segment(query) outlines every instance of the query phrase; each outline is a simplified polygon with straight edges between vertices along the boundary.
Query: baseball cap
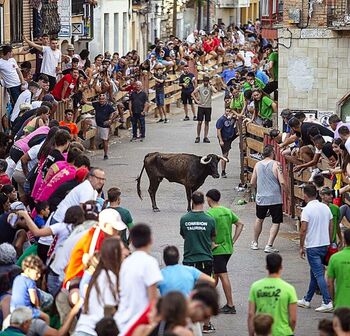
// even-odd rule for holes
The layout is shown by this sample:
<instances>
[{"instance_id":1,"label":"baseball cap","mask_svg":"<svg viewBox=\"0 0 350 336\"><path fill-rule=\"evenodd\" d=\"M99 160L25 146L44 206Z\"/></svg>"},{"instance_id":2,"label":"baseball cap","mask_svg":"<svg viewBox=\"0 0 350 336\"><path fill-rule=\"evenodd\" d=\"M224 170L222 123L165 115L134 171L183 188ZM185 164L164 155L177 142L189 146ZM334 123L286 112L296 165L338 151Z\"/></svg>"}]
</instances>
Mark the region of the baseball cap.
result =
<instances>
[{"instance_id":1,"label":"baseball cap","mask_svg":"<svg viewBox=\"0 0 350 336\"><path fill-rule=\"evenodd\" d=\"M68 44L67 47L67 51L72 50L74 51L75 49L73 45L72 44Z\"/></svg>"},{"instance_id":2,"label":"baseball cap","mask_svg":"<svg viewBox=\"0 0 350 336\"><path fill-rule=\"evenodd\" d=\"M203 79L203 81L210 81L210 80L209 76L204 76Z\"/></svg>"},{"instance_id":3,"label":"baseball cap","mask_svg":"<svg viewBox=\"0 0 350 336\"><path fill-rule=\"evenodd\" d=\"M42 101L46 101L56 104L58 103L56 99L55 99L53 95L49 94L46 94L42 99Z\"/></svg>"},{"instance_id":4,"label":"baseball cap","mask_svg":"<svg viewBox=\"0 0 350 336\"><path fill-rule=\"evenodd\" d=\"M328 187L324 187L318 192L323 195L328 195L333 194L332 189Z\"/></svg>"},{"instance_id":5,"label":"baseball cap","mask_svg":"<svg viewBox=\"0 0 350 336\"><path fill-rule=\"evenodd\" d=\"M107 224L111 225L115 230L120 231L125 230L127 227L124 222L123 222L119 213L114 209L105 209L100 212L99 217L99 223L100 225Z\"/></svg>"}]
</instances>

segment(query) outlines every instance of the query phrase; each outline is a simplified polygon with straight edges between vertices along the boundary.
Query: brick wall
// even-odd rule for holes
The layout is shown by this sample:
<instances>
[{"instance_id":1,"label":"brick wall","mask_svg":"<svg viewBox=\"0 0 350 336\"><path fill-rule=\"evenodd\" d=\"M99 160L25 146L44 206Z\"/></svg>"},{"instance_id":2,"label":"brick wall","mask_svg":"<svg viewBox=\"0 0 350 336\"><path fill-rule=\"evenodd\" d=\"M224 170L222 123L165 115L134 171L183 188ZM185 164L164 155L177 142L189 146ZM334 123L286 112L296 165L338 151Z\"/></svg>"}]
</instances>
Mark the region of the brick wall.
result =
<instances>
[{"instance_id":1,"label":"brick wall","mask_svg":"<svg viewBox=\"0 0 350 336\"><path fill-rule=\"evenodd\" d=\"M29 3L29 0L23 0L23 34L27 35L25 36L31 37L32 25L32 9Z\"/></svg>"},{"instance_id":2,"label":"brick wall","mask_svg":"<svg viewBox=\"0 0 350 336\"><path fill-rule=\"evenodd\" d=\"M283 24L284 27L296 27L296 24L289 24L289 18L288 14L290 9L302 9L302 18L303 26L306 25L308 16L308 0L290 0L288 1L284 1ZM313 4L313 11L312 16L309 22L309 28L322 27L327 27L327 1L323 0L323 4Z\"/></svg>"}]
</instances>

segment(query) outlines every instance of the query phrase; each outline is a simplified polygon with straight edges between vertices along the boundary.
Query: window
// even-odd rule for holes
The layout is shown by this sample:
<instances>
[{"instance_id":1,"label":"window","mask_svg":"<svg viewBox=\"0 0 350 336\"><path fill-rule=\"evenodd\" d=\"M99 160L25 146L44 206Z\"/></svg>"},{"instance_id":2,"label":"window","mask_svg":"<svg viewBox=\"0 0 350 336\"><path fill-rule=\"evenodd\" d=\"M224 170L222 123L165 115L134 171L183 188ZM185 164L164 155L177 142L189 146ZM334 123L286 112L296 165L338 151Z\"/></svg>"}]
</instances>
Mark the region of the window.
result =
<instances>
[{"instance_id":1,"label":"window","mask_svg":"<svg viewBox=\"0 0 350 336\"><path fill-rule=\"evenodd\" d=\"M127 52L127 33L128 29L127 25L128 23L128 19L127 12L124 12L123 15L123 54L125 55Z\"/></svg>"},{"instance_id":2,"label":"window","mask_svg":"<svg viewBox=\"0 0 350 336\"><path fill-rule=\"evenodd\" d=\"M1 4L0 9L0 44L2 44L4 40L4 20L3 11L3 7Z\"/></svg>"},{"instance_id":3,"label":"window","mask_svg":"<svg viewBox=\"0 0 350 336\"><path fill-rule=\"evenodd\" d=\"M22 42L23 26L23 0L10 0L10 23L11 41L12 43L21 42Z\"/></svg>"},{"instance_id":4,"label":"window","mask_svg":"<svg viewBox=\"0 0 350 336\"><path fill-rule=\"evenodd\" d=\"M114 50L115 52L119 52L119 30L120 32L119 25L119 13L115 13L114 16Z\"/></svg>"},{"instance_id":5,"label":"window","mask_svg":"<svg viewBox=\"0 0 350 336\"><path fill-rule=\"evenodd\" d=\"M84 8L83 4L87 1L83 0L73 0L72 3L72 15L80 15L84 14Z\"/></svg>"},{"instance_id":6,"label":"window","mask_svg":"<svg viewBox=\"0 0 350 336\"><path fill-rule=\"evenodd\" d=\"M269 0L262 0L260 1L261 9L261 15L264 16L269 16L269 9L268 11L269 7L268 4Z\"/></svg>"},{"instance_id":7,"label":"window","mask_svg":"<svg viewBox=\"0 0 350 336\"><path fill-rule=\"evenodd\" d=\"M105 13L104 16L104 51L110 51L109 48L110 48L109 43L109 13Z\"/></svg>"}]
</instances>

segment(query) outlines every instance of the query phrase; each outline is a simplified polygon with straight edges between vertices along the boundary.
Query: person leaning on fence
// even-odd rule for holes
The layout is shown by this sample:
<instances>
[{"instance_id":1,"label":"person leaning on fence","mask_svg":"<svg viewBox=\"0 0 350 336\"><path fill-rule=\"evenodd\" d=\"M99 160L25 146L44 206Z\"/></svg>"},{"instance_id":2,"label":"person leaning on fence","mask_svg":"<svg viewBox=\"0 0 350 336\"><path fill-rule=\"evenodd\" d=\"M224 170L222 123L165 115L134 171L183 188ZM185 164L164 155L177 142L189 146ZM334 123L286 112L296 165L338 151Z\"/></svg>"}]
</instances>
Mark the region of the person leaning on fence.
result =
<instances>
[{"instance_id":1,"label":"person leaning on fence","mask_svg":"<svg viewBox=\"0 0 350 336\"><path fill-rule=\"evenodd\" d=\"M272 224L267 245L265 247L264 252L269 253L279 251L273 247L273 245L278 233L280 225L283 221L282 196L282 189L286 190L287 188L280 163L274 160L275 153L272 145L265 145L263 152L264 159L255 165L251 181L252 186L256 187L256 220L254 228L254 239L251 244L251 250L258 250L258 240L262 230L262 225L269 210L272 218Z\"/></svg>"}]
</instances>

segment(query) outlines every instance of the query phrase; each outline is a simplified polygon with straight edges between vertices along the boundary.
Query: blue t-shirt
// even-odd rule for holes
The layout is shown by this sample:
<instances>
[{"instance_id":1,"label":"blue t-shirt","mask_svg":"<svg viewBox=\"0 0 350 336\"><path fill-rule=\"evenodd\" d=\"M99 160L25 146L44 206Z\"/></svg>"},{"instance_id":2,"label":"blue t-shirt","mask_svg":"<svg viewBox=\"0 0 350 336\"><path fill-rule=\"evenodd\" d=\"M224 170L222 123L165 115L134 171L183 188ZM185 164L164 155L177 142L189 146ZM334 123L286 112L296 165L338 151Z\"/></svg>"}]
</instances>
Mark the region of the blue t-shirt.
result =
<instances>
[{"instance_id":1,"label":"blue t-shirt","mask_svg":"<svg viewBox=\"0 0 350 336\"><path fill-rule=\"evenodd\" d=\"M226 69L222 72L221 76L223 79L226 85L230 80L231 78L232 80L235 76L237 70L235 69L229 70L231 69Z\"/></svg>"},{"instance_id":2,"label":"blue t-shirt","mask_svg":"<svg viewBox=\"0 0 350 336\"><path fill-rule=\"evenodd\" d=\"M44 218L43 218L38 215L34 218L34 223L36 224L38 228L41 228L45 226L46 222Z\"/></svg>"},{"instance_id":3,"label":"blue t-shirt","mask_svg":"<svg viewBox=\"0 0 350 336\"><path fill-rule=\"evenodd\" d=\"M256 78L260 79L265 85L269 83L269 78L266 74L266 73L260 70L257 70L255 74Z\"/></svg>"},{"instance_id":4,"label":"blue t-shirt","mask_svg":"<svg viewBox=\"0 0 350 336\"><path fill-rule=\"evenodd\" d=\"M229 119L224 115L217 120L216 124L216 128L221 130L222 139L224 140L228 140L232 138L235 134L235 127L234 129L235 123L235 119Z\"/></svg>"},{"instance_id":5,"label":"blue t-shirt","mask_svg":"<svg viewBox=\"0 0 350 336\"><path fill-rule=\"evenodd\" d=\"M199 279L201 272L195 268L190 266L186 266L179 264L167 266L161 270L162 275L164 280L159 283L158 287L162 296L166 295L169 291L179 291L186 296L188 296L192 290L197 280Z\"/></svg>"},{"instance_id":6,"label":"blue t-shirt","mask_svg":"<svg viewBox=\"0 0 350 336\"><path fill-rule=\"evenodd\" d=\"M29 289L37 289L35 281L26 276L22 274L19 274L15 279L13 283L12 293L10 307L11 305L11 312L18 307L23 306L33 309L33 305L31 302L29 293Z\"/></svg>"},{"instance_id":7,"label":"blue t-shirt","mask_svg":"<svg viewBox=\"0 0 350 336\"><path fill-rule=\"evenodd\" d=\"M102 105L98 102L93 102L92 105L94 107L95 111L95 117L97 126L101 127L102 128L108 128L111 126L105 125L105 122L109 120L110 116L114 111L114 108L108 103Z\"/></svg>"}]
</instances>

